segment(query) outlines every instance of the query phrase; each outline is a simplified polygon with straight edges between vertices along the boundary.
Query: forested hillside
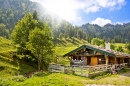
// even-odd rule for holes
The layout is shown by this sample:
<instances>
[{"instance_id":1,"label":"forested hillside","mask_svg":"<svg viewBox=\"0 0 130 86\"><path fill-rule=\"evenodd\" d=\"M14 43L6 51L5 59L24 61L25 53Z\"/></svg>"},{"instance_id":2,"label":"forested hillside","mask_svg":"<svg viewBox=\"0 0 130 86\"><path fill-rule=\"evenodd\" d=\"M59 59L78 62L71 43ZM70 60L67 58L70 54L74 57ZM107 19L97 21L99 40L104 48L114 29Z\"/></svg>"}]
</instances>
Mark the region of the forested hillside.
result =
<instances>
[{"instance_id":1,"label":"forested hillside","mask_svg":"<svg viewBox=\"0 0 130 86\"><path fill-rule=\"evenodd\" d=\"M116 24L117 25L108 24L103 27L97 26L99 25L94 25L87 23L89 24L85 24L80 27L84 30L86 31L84 32L86 32L88 36L87 35L88 38L87 39L89 42L92 38L97 37L98 37L105 40L105 41L117 43L123 42L122 43L130 42L130 23L127 23L122 25Z\"/></svg>"},{"instance_id":2,"label":"forested hillside","mask_svg":"<svg viewBox=\"0 0 130 86\"><path fill-rule=\"evenodd\" d=\"M69 38L75 37L81 39L85 39L86 37L86 33L82 30L77 27L73 26L68 22L61 19L57 16L52 14L48 14L50 13L46 11L40 4L33 2L32 2L28 0L0 0L0 33L1 31L0 36L3 36L9 38L9 36L14 28L14 27L18 21L19 20L22 18L23 18L23 16L29 12L32 13L36 10L38 14L37 14L39 18L39 20L48 22L49 26L51 27L53 31L53 35L55 39L56 42L57 38L64 38L71 37Z\"/></svg>"},{"instance_id":3,"label":"forested hillside","mask_svg":"<svg viewBox=\"0 0 130 86\"><path fill-rule=\"evenodd\" d=\"M35 2L32 2L28 0L0 0L0 36L7 37L5 38L9 38L11 33L14 28L14 27L18 21L19 20L26 14L29 13L27 12L33 13L36 9L38 17L40 21L44 21L47 22L52 29L54 40L54 42L57 42L59 39L66 38L70 37L69 38L73 39L73 37L80 39L84 39L88 41L89 42L91 42L92 38L93 38L97 37L109 42L114 42L118 43L123 42L123 43L128 42L130 41L130 37L129 39L130 33L130 23L128 23L121 25L117 24L117 25L108 24L103 27L101 27L97 25L93 25L88 23L83 25L80 27L71 25L70 23L64 20L59 18L57 15L51 14L46 10L39 4ZM81 28L83 29L80 29Z\"/></svg>"},{"instance_id":4,"label":"forested hillside","mask_svg":"<svg viewBox=\"0 0 130 86\"><path fill-rule=\"evenodd\" d=\"M38 9L39 4L32 2L31 2L28 0L0 0L0 23L1 23L5 24L8 29L13 29L14 25L16 24L18 20L22 18L25 14L29 12L33 12L33 11Z\"/></svg>"},{"instance_id":5,"label":"forested hillside","mask_svg":"<svg viewBox=\"0 0 130 86\"><path fill-rule=\"evenodd\" d=\"M31 2L28 0L0 0L0 36L2 36L8 38L9 38L11 33L14 28L14 27L19 20L24 17L24 15L28 13L28 12L32 12L31 13L40 8L40 5L36 3L32 2Z\"/></svg>"}]
</instances>

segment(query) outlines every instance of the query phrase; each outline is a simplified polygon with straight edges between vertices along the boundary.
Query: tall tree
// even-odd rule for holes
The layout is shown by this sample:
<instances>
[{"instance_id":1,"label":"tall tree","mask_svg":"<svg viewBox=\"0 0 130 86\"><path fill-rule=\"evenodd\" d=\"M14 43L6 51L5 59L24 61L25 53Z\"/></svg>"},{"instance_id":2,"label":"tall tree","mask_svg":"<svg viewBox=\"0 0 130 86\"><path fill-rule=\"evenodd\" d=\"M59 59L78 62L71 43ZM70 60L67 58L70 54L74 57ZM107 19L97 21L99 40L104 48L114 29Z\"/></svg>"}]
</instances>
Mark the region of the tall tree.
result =
<instances>
[{"instance_id":1,"label":"tall tree","mask_svg":"<svg viewBox=\"0 0 130 86\"><path fill-rule=\"evenodd\" d=\"M9 31L10 30L6 29L6 25L2 23L0 25L0 36L2 36L8 38L9 36Z\"/></svg>"},{"instance_id":2,"label":"tall tree","mask_svg":"<svg viewBox=\"0 0 130 86\"><path fill-rule=\"evenodd\" d=\"M38 61L38 70L42 69L41 68L41 63L43 59L44 64L47 60L47 63L50 58L46 57L49 55L52 55L53 50L53 46L52 37L50 30L48 26L46 26L42 29L40 29L36 27L34 30L32 30L29 36L29 42L27 44L27 48L37 57Z\"/></svg>"},{"instance_id":3,"label":"tall tree","mask_svg":"<svg viewBox=\"0 0 130 86\"><path fill-rule=\"evenodd\" d=\"M37 20L33 19L33 17L29 12L28 14L23 17L25 18L23 18L16 24L14 29L11 35L12 39L15 43L20 45L20 49L19 47L20 51L21 49L20 53L23 53L26 47L26 43L30 40L28 38L30 31L34 29L38 23Z\"/></svg>"},{"instance_id":4,"label":"tall tree","mask_svg":"<svg viewBox=\"0 0 130 86\"><path fill-rule=\"evenodd\" d=\"M36 9L33 13L33 19L38 20L39 20L38 17L38 16Z\"/></svg>"}]
</instances>

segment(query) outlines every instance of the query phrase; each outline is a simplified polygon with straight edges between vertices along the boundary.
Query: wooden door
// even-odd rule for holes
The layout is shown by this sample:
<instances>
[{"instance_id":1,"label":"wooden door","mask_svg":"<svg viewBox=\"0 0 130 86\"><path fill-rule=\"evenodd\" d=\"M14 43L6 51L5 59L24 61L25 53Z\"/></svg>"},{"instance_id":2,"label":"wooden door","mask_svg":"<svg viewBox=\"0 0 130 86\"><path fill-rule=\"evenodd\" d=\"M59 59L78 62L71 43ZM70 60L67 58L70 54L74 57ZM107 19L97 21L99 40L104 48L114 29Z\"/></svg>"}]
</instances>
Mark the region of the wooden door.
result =
<instances>
[{"instance_id":1,"label":"wooden door","mask_svg":"<svg viewBox=\"0 0 130 86\"><path fill-rule=\"evenodd\" d=\"M98 58L96 57L91 57L91 64L89 65L93 66L98 64Z\"/></svg>"}]
</instances>

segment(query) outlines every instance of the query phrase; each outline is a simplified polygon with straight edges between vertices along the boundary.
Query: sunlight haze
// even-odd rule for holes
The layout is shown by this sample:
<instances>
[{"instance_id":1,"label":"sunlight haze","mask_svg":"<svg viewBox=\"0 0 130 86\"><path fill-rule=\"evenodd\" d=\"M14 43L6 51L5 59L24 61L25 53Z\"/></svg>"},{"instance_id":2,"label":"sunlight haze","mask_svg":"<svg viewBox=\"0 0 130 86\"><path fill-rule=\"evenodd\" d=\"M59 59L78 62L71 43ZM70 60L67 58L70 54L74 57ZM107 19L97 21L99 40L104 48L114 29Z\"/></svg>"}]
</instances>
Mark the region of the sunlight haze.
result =
<instances>
[{"instance_id":1,"label":"sunlight haze","mask_svg":"<svg viewBox=\"0 0 130 86\"><path fill-rule=\"evenodd\" d=\"M60 18L64 19L74 25L81 25L85 23L97 24L101 26L103 26L108 23L115 24L119 24L118 21L121 24L128 22L130 18L126 18L125 16L128 16L128 13L125 13L129 11L128 7L129 5L128 0L30 0L33 1L37 2L41 4L42 4L42 6L46 8L50 13L58 15ZM118 14L120 15L117 15Z\"/></svg>"}]
</instances>

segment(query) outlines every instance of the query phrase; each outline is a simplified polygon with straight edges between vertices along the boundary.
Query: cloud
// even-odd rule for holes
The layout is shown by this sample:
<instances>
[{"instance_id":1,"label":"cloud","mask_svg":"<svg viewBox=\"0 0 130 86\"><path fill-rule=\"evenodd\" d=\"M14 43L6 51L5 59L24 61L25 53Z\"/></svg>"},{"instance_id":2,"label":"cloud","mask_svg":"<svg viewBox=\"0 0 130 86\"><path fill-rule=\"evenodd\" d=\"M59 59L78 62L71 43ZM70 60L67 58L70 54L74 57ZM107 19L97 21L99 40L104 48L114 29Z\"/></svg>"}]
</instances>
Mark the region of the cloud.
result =
<instances>
[{"instance_id":1,"label":"cloud","mask_svg":"<svg viewBox=\"0 0 130 86\"><path fill-rule=\"evenodd\" d=\"M110 23L111 24L112 23L111 20L108 19L98 18L97 19L91 22L91 24L96 24L102 27L107 24Z\"/></svg>"},{"instance_id":2,"label":"cloud","mask_svg":"<svg viewBox=\"0 0 130 86\"><path fill-rule=\"evenodd\" d=\"M78 9L80 9L84 8L84 4L82 3L78 3L78 1L72 0L30 0L36 2L37 2L43 5L43 7L45 7L49 13L54 14L55 14L61 18L75 25L77 25L78 24L79 26L79 22L82 22L82 18L79 14L78 16Z\"/></svg>"},{"instance_id":3,"label":"cloud","mask_svg":"<svg viewBox=\"0 0 130 86\"><path fill-rule=\"evenodd\" d=\"M85 12L90 13L91 12L95 12L99 11L100 7L96 6L91 6L93 7L90 7L86 9L85 8Z\"/></svg>"},{"instance_id":4,"label":"cloud","mask_svg":"<svg viewBox=\"0 0 130 86\"><path fill-rule=\"evenodd\" d=\"M86 13L95 12L100 11L102 9L107 8L111 10L120 9L121 9L121 7L125 4L125 0L82 0L82 2L79 2L85 5L84 6L82 9L84 9Z\"/></svg>"},{"instance_id":5,"label":"cloud","mask_svg":"<svg viewBox=\"0 0 130 86\"><path fill-rule=\"evenodd\" d=\"M71 23L76 24L74 25L78 24L78 26L81 22L85 22L87 20L83 20L85 19L80 15L85 13L86 15L87 14L97 12L102 10L103 9L107 9L105 8L112 10L117 10L121 9L121 8L125 3L127 1L123 0L31 0L29 1L39 2L41 4L53 13L54 13L60 17ZM99 21L99 19L103 21L103 19L101 18L97 18ZM80 13L80 12L84 12L84 13ZM103 22L102 24L104 24Z\"/></svg>"},{"instance_id":6,"label":"cloud","mask_svg":"<svg viewBox=\"0 0 130 86\"><path fill-rule=\"evenodd\" d=\"M118 22L114 25L123 25L123 23L119 22Z\"/></svg>"},{"instance_id":7,"label":"cloud","mask_svg":"<svg viewBox=\"0 0 130 86\"><path fill-rule=\"evenodd\" d=\"M62 6L64 2L65 4L65 6L67 2L68 5L66 6L68 9L83 10L87 13L91 12L95 12L99 11L104 8L109 8L111 11L112 8L116 9L120 9L125 3L125 0L30 0L32 1L39 2L44 5L44 6L49 4L50 3L51 4L52 3L54 7L55 5L55 3L59 3L59 6L60 4L62 8L64 6ZM51 5L50 6L51 8Z\"/></svg>"}]
</instances>

